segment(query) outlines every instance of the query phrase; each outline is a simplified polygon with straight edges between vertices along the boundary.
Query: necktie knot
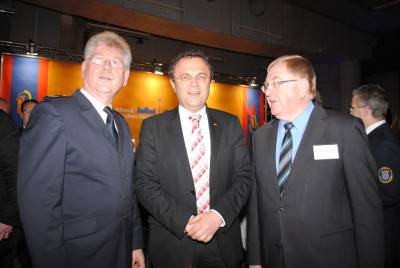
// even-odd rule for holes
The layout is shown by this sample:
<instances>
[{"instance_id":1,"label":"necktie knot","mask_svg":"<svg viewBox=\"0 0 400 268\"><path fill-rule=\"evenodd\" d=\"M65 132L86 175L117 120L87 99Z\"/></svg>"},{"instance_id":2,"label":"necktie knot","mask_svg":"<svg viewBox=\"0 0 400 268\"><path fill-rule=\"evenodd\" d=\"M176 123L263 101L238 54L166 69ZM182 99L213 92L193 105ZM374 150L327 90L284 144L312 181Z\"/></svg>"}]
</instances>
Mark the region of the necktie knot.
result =
<instances>
[{"instance_id":1,"label":"necktie knot","mask_svg":"<svg viewBox=\"0 0 400 268\"><path fill-rule=\"evenodd\" d=\"M201 115L199 114L194 114L190 116L189 117L189 118L192 122L193 123L193 127L197 127L195 128L199 127L199 123L201 119Z\"/></svg>"},{"instance_id":2,"label":"necktie knot","mask_svg":"<svg viewBox=\"0 0 400 268\"><path fill-rule=\"evenodd\" d=\"M293 127L294 127L294 124L292 122L288 122L284 124L285 131L287 132L288 131Z\"/></svg>"},{"instance_id":3,"label":"necktie knot","mask_svg":"<svg viewBox=\"0 0 400 268\"><path fill-rule=\"evenodd\" d=\"M111 124L109 123L113 122L114 118L114 114L111 108L107 106L102 110L107 114L106 124Z\"/></svg>"}]
</instances>

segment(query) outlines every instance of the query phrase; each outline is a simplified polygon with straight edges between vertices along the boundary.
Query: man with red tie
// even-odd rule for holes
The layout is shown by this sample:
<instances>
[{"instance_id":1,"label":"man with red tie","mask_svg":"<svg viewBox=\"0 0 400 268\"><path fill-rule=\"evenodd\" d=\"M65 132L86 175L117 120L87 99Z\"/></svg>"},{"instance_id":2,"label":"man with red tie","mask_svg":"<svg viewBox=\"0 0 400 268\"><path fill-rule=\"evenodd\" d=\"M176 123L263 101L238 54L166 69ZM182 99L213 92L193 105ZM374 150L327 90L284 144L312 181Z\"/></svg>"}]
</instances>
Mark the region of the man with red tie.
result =
<instances>
[{"instance_id":1,"label":"man with red tie","mask_svg":"<svg viewBox=\"0 0 400 268\"><path fill-rule=\"evenodd\" d=\"M243 257L243 253L239 222L239 213L246 202L251 188L250 163L247 149L239 121L236 117L224 112L209 108L205 104L209 94L212 77L212 69L206 56L200 51L191 50L178 55L172 62L170 72L170 81L179 101L179 106L173 110L144 120L141 128L140 141L137 157L136 184L136 193L139 201L149 213L149 251L150 261L154 267L230 268L238 267Z\"/></svg>"}]
</instances>

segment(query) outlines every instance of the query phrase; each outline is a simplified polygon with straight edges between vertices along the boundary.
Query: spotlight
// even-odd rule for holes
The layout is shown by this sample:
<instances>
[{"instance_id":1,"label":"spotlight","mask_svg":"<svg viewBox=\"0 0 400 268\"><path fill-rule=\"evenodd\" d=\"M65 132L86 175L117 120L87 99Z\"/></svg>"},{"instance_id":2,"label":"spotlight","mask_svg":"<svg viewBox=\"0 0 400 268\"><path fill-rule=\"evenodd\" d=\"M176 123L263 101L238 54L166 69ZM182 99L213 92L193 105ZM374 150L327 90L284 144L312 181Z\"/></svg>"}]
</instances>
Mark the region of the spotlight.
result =
<instances>
[{"instance_id":1,"label":"spotlight","mask_svg":"<svg viewBox=\"0 0 400 268\"><path fill-rule=\"evenodd\" d=\"M26 51L26 55L35 56L37 56L38 55L37 46L31 39L28 39L25 45Z\"/></svg>"},{"instance_id":2,"label":"spotlight","mask_svg":"<svg viewBox=\"0 0 400 268\"><path fill-rule=\"evenodd\" d=\"M251 87L257 87L258 86L256 77L251 77L249 80L248 86L249 85Z\"/></svg>"},{"instance_id":3,"label":"spotlight","mask_svg":"<svg viewBox=\"0 0 400 268\"><path fill-rule=\"evenodd\" d=\"M153 64L154 68L154 73L159 75L163 75L162 66L164 65L160 62L157 62L155 59L152 64Z\"/></svg>"}]
</instances>

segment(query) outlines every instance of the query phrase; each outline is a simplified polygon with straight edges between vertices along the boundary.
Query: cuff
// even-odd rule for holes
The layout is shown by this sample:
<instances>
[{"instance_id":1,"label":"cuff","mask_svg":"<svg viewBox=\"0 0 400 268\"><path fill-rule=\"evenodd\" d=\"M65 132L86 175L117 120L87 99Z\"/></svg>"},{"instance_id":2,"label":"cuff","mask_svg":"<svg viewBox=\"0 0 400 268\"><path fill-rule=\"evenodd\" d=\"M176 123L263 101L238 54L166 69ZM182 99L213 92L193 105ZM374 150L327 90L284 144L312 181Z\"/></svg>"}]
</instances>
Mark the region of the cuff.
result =
<instances>
[{"instance_id":1,"label":"cuff","mask_svg":"<svg viewBox=\"0 0 400 268\"><path fill-rule=\"evenodd\" d=\"M222 221L221 225L219 226L221 227L225 227L226 224L224 219L220 213L216 210L214 209L210 209L210 211L212 211L216 213L217 215L218 213L218 215Z\"/></svg>"}]
</instances>

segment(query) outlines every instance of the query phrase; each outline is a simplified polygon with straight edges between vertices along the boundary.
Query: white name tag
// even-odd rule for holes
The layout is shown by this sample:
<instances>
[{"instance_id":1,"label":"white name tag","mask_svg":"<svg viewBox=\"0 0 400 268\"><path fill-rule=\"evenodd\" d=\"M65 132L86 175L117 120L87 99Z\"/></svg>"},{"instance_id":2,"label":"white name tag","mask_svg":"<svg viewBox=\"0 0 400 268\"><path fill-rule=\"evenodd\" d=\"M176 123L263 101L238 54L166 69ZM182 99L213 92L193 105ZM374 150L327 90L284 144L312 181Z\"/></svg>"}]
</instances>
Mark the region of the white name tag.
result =
<instances>
[{"instance_id":1,"label":"white name tag","mask_svg":"<svg viewBox=\"0 0 400 268\"><path fill-rule=\"evenodd\" d=\"M338 147L337 144L332 144L334 145L315 145L313 146L314 158L316 160L335 159L339 159Z\"/></svg>"}]
</instances>

